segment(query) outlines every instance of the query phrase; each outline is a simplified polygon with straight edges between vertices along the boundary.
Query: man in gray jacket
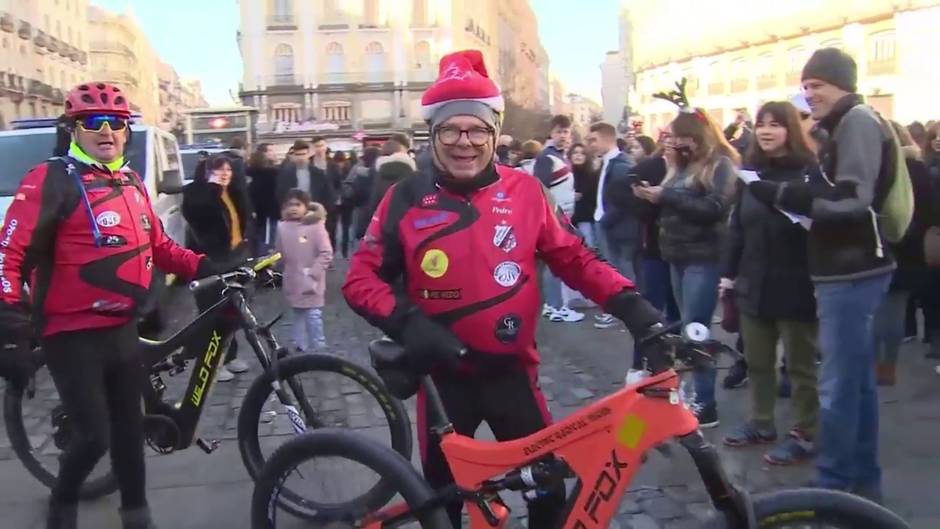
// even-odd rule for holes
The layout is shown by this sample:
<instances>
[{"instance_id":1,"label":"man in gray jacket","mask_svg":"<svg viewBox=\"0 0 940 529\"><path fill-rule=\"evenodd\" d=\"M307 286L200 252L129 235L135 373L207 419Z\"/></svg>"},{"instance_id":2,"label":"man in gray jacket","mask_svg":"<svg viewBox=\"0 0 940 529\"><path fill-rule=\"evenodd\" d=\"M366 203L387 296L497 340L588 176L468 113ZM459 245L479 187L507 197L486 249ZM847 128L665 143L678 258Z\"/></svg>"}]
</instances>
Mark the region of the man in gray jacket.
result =
<instances>
[{"instance_id":1,"label":"man in gray jacket","mask_svg":"<svg viewBox=\"0 0 940 529\"><path fill-rule=\"evenodd\" d=\"M819 387L821 425L819 431L816 486L850 491L877 501L881 501L881 472L878 461L878 405L874 369L873 316L887 290L896 264L883 238L878 215L894 177L893 169L898 152L887 126L856 92L857 75L855 61L840 49L830 48L817 50L805 65L802 76L803 88L814 119L829 134L819 153L821 171L806 182L777 183L760 180L749 185L758 199L813 219L809 235L809 265L816 292L819 320L819 344L823 358Z\"/></svg>"}]
</instances>

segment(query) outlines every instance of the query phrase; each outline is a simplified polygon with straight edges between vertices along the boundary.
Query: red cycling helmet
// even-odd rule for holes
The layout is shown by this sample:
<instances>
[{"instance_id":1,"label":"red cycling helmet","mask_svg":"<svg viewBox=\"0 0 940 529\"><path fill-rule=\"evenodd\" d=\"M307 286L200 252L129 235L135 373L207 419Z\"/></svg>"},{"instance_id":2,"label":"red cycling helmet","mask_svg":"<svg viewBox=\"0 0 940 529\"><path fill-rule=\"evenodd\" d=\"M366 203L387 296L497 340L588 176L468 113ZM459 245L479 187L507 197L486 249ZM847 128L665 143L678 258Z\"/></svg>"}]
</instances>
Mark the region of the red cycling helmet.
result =
<instances>
[{"instance_id":1,"label":"red cycling helmet","mask_svg":"<svg viewBox=\"0 0 940 529\"><path fill-rule=\"evenodd\" d=\"M98 82L80 84L68 92L65 103L65 114L68 118L86 114L99 113L115 115L126 119L130 118L131 113L128 101L121 89L108 83Z\"/></svg>"}]
</instances>

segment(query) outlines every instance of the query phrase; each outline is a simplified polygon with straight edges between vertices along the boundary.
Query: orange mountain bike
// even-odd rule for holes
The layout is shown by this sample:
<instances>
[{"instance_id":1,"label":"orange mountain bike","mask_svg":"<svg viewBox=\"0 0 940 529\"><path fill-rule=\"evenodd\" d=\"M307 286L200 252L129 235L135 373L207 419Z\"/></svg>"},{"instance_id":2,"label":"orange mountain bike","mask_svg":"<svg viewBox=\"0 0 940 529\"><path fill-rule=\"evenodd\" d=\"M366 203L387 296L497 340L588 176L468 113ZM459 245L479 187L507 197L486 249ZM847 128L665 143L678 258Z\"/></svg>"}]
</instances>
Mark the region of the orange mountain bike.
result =
<instances>
[{"instance_id":1,"label":"orange mountain bike","mask_svg":"<svg viewBox=\"0 0 940 529\"><path fill-rule=\"evenodd\" d=\"M565 529L607 528L646 452L674 438L690 453L716 511L714 517L703 526L711 529L826 528L900 529L909 527L898 516L872 502L847 493L815 489L794 489L752 496L729 481L715 448L703 438L696 418L681 396L679 371L711 365L718 353L727 346L709 338L706 327L692 323L682 336L674 334L680 327L673 324L639 344L646 353L648 376L530 436L507 442L481 441L454 433L432 379L428 376L422 378L430 415L456 484L435 492L407 460L386 446L347 430L319 430L293 438L272 455L255 484L252 507L252 529L276 529L280 492L287 477L304 476L297 467L316 458L337 457L363 465L387 482L395 484L395 491L369 505L350 503L322 511L310 520L312 527L381 529L395 527L452 528L443 506L457 498L463 501L472 529L506 528L511 516L499 492L547 490L561 480L575 481L567 496L566 511L558 527ZM371 343L370 350L376 370L400 367L404 353L400 347L388 341ZM403 503L388 505L394 496L405 499Z\"/></svg>"}]
</instances>

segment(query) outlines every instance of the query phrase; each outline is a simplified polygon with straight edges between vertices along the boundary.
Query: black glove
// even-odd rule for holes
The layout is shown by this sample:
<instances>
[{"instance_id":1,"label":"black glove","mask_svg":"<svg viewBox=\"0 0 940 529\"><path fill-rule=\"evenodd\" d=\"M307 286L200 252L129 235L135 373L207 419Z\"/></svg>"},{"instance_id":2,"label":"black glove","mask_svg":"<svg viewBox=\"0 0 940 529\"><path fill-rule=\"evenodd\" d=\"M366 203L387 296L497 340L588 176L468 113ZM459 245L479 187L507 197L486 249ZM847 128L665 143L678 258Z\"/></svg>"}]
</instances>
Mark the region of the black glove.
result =
<instances>
[{"instance_id":1,"label":"black glove","mask_svg":"<svg viewBox=\"0 0 940 529\"><path fill-rule=\"evenodd\" d=\"M435 367L441 365L452 368L456 365L459 358L466 354L466 348L449 329L431 319L416 308L408 314L401 332L401 343L405 350L410 366L415 373L421 375L429 373Z\"/></svg>"},{"instance_id":2,"label":"black glove","mask_svg":"<svg viewBox=\"0 0 940 529\"><path fill-rule=\"evenodd\" d=\"M240 266L244 264L244 259L229 259L217 261L204 256L200 261L197 268L195 279L201 279L206 277L218 275L233 271Z\"/></svg>"},{"instance_id":3,"label":"black glove","mask_svg":"<svg viewBox=\"0 0 940 529\"><path fill-rule=\"evenodd\" d=\"M774 206L777 199L777 195L779 190L779 183L771 181L761 180L757 180L748 184L748 188L756 199L769 206Z\"/></svg>"},{"instance_id":4,"label":"black glove","mask_svg":"<svg viewBox=\"0 0 940 529\"><path fill-rule=\"evenodd\" d=\"M0 303L0 377L4 378L17 385L24 385L35 369L35 365L31 355L32 348L31 346L34 332L29 313L25 306Z\"/></svg>"},{"instance_id":5,"label":"black glove","mask_svg":"<svg viewBox=\"0 0 940 529\"><path fill-rule=\"evenodd\" d=\"M648 334L651 327L663 323L662 314L646 300L633 289L625 289L609 299L604 309L608 313L622 320L636 342L640 340Z\"/></svg>"}]
</instances>

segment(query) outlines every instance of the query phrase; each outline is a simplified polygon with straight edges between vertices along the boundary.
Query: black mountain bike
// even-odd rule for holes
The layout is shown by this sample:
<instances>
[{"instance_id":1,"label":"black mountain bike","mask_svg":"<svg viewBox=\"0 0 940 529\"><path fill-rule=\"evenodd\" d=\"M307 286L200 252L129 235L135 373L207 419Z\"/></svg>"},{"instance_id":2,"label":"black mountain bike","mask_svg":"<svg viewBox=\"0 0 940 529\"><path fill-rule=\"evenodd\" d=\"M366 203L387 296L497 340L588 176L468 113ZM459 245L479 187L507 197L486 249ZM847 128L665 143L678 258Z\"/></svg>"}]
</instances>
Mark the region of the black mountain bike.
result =
<instances>
[{"instance_id":1,"label":"black mountain bike","mask_svg":"<svg viewBox=\"0 0 940 529\"><path fill-rule=\"evenodd\" d=\"M316 378L320 374L340 374L346 393L370 394L378 403L377 415L384 415L390 434L389 446L407 458L411 457L412 445L410 420L401 402L390 395L382 381L370 371L344 359L324 354L290 355L287 347L281 346L271 329L281 316L266 324L259 324L249 305L250 286L263 288L275 286L280 276L271 268L281 257L275 254L232 272L192 282L189 290L217 289L220 293L219 300L184 328L163 342L141 338L139 344L141 356L150 368L149 379L142 380L145 412L144 423L146 441L157 453L166 454L191 447L194 443L208 454L219 446L219 441L197 437L196 431L225 352L238 329L242 329L264 370L253 382L242 401L237 424L238 443L244 464L252 478L256 478L264 464L259 423L264 413L270 424L276 417L277 411L264 412L263 408L273 393L287 416L293 435L312 429L335 425L312 404L301 382L306 377ZM57 465L49 465L51 448L34 447L27 433L27 422L35 423L37 418L24 416L24 407L38 400L35 375L25 387L7 386L4 403L4 420L13 450L29 472L47 486L52 487L57 479ZM52 440L56 449L63 450L68 446L72 433L70 417L59 403L51 409ZM180 401L170 404L162 399L166 388L161 374L174 375L183 372L191 360L195 363L186 389ZM117 491L116 481L110 472L87 479L81 492L81 499L92 499ZM319 506L289 492L281 501L282 508L302 516L315 512ZM41 349L36 349L36 363L39 368L45 364Z\"/></svg>"}]
</instances>

